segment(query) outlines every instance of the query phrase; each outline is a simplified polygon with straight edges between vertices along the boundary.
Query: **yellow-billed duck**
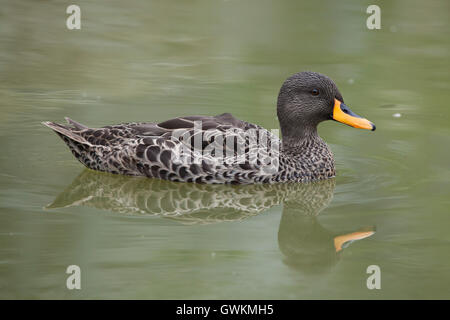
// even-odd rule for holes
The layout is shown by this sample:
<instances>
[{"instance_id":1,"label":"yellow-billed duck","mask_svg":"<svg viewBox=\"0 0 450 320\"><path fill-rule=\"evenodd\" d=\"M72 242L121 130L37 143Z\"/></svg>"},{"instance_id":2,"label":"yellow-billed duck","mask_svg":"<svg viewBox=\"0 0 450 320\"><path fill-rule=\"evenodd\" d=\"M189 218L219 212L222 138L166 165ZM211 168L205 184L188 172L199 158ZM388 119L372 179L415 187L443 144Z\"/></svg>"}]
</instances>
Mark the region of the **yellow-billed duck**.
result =
<instances>
[{"instance_id":1,"label":"yellow-billed duck","mask_svg":"<svg viewBox=\"0 0 450 320\"><path fill-rule=\"evenodd\" d=\"M335 177L335 166L332 152L317 133L317 127L320 122L327 120L334 120L358 128L375 130L374 124L352 112L344 103L344 99L333 81L325 75L313 72L301 72L293 75L284 82L278 95L277 112L281 130L281 140L272 132L259 126L236 118L228 113L215 116L188 116L175 118L159 123L143 122L127 123L99 128L90 128L66 117L69 126L50 122L42 123L54 130L67 144L76 158L90 169L128 175L144 176L182 182L246 184L250 183L307 182Z\"/></svg>"}]
</instances>

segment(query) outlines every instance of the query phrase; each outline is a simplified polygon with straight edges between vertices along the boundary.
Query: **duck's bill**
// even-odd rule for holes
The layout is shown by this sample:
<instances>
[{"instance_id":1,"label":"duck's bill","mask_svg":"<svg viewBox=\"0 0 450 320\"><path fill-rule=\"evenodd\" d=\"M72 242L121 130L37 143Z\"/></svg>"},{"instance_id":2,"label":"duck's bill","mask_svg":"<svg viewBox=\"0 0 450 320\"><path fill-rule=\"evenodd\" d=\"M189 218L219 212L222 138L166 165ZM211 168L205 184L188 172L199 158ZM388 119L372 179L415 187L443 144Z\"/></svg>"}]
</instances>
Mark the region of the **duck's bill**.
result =
<instances>
[{"instance_id":1,"label":"duck's bill","mask_svg":"<svg viewBox=\"0 0 450 320\"><path fill-rule=\"evenodd\" d=\"M372 236L375 232L375 230L362 230L360 231L354 232L342 235L336 236L334 239L334 243L336 251L337 252L338 252L347 247L352 243L355 241L364 239L365 238Z\"/></svg>"},{"instance_id":2,"label":"duck's bill","mask_svg":"<svg viewBox=\"0 0 450 320\"><path fill-rule=\"evenodd\" d=\"M357 128L370 130L374 131L376 128L374 124L368 120L359 116L350 110L350 108L340 101L335 98L335 105L334 103L332 118L337 121L348 125Z\"/></svg>"}]
</instances>

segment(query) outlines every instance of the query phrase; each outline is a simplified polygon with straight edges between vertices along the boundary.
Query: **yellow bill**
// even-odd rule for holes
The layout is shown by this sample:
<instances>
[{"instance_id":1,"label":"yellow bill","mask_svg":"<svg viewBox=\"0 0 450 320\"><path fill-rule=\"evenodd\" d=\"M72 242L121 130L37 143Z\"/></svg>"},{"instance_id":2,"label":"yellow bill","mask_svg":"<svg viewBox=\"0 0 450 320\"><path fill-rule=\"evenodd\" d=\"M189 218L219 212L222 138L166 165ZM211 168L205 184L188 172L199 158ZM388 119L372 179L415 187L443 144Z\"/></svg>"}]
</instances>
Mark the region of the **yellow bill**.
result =
<instances>
[{"instance_id":1,"label":"yellow bill","mask_svg":"<svg viewBox=\"0 0 450 320\"><path fill-rule=\"evenodd\" d=\"M366 129L374 131L376 128L374 124L368 120L359 116L351 111L350 108L340 101L335 98L335 105L334 103L332 118L337 121L348 125L353 127L362 129Z\"/></svg>"}]
</instances>

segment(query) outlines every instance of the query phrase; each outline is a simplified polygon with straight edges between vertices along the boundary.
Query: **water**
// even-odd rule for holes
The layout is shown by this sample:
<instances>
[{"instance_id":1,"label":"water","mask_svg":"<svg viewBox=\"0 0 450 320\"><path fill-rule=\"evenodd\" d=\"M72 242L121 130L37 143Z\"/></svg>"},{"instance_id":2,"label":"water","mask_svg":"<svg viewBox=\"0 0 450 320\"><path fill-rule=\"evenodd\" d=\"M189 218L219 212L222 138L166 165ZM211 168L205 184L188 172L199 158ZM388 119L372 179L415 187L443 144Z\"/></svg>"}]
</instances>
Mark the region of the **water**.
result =
<instances>
[{"instance_id":1,"label":"water","mask_svg":"<svg viewBox=\"0 0 450 320\"><path fill-rule=\"evenodd\" d=\"M382 30L370 31L365 26L365 8L359 0L344 3L329 1L311 2L206 1L192 2L78 1L82 11L82 30L70 31L65 28L65 2L3 1L0 10L0 298L135 298L139 299L184 298L362 298L366 299L450 298L450 289L449 144L449 1L378 1L382 11ZM56 135L39 123L46 120L63 121L64 115L93 127L129 121L159 121L180 115L232 113L236 117L270 128L278 128L275 112L276 97L283 79L300 70L318 71L333 77L350 108L377 124L377 132L353 129L331 121L320 125L319 131L336 155L338 178L313 185L209 187L107 175L83 169ZM73 264L81 266L82 290L66 290L66 267ZM381 290L367 290L367 266L378 265L381 270ZM335 239L358 231L366 238L337 247Z\"/></svg>"}]
</instances>

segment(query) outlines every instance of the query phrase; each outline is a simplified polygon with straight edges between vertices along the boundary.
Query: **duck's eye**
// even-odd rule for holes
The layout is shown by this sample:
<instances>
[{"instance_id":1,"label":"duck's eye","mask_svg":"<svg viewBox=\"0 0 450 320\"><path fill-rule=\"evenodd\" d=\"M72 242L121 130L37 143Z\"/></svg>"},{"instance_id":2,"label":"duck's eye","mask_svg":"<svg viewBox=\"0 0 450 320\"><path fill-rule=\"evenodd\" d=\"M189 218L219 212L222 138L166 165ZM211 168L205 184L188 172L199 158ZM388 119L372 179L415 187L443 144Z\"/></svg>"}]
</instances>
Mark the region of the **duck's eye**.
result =
<instances>
[{"instance_id":1,"label":"duck's eye","mask_svg":"<svg viewBox=\"0 0 450 320\"><path fill-rule=\"evenodd\" d=\"M315 96L319 95L319 90L317 89L312 89L311 93L314 97Z\"/></svg>"}]
</instances>

